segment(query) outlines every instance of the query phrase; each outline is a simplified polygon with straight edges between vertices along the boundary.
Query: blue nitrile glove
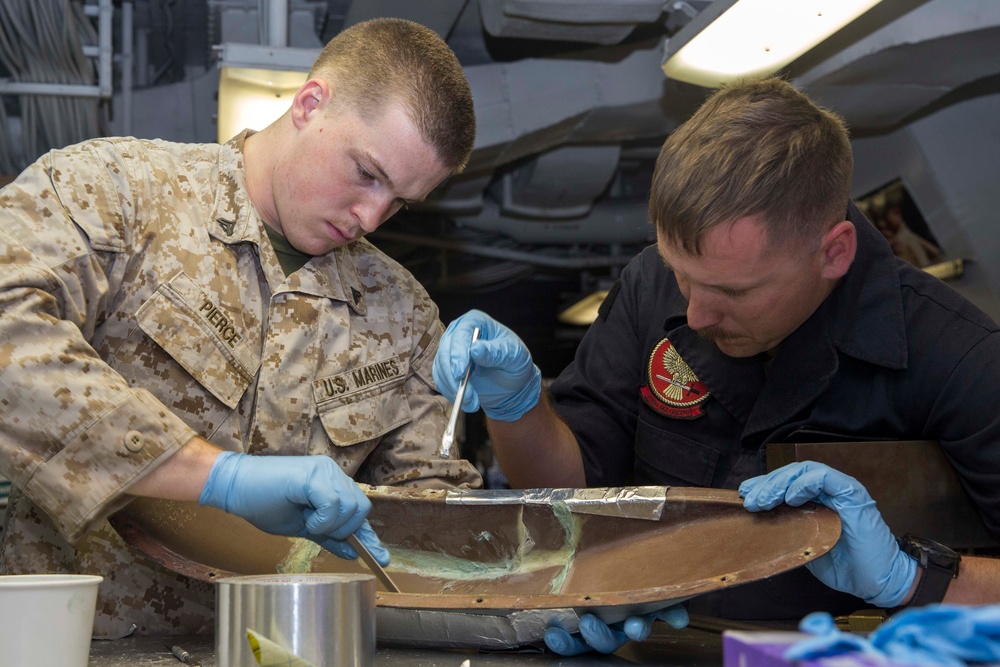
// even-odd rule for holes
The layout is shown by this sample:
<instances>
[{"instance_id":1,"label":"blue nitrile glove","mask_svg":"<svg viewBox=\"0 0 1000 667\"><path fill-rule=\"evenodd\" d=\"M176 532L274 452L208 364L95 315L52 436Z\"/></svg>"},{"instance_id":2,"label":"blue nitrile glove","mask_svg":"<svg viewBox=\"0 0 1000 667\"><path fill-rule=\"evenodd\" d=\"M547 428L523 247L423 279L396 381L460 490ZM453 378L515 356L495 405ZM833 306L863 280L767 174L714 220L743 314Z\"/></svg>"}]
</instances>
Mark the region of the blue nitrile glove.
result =
<instances>
[{"instance_id":1,"label":"blue nitrile glove","mask_svg":"<svg viewBox=\"0 0 1000 667\"><path fill-rule=\"evenodd\" d=\"M817 636L805 639L789 647L783 655L788 660L806 660L857 652L877 656L881 662L919 666L935 666L960 667L970 663L995 663L1000 661L1000 604L980 607L937 604L904 610L881 625L867 637L841 631L836 628L832 616L822 611L804 617L799 629Z\"/></svg>"},{"instance_id":2,"label":"blue nitrile glove","mask_svg":"<svg viewBox=\"0 0 1000 667\"><path fill-rule=\"evenodd\" d=\"M1000 605L968 606L933 604L922 607L907 609L895 615L876 629L870 636L872 645L896 663L918 665L963 665L967 663L1000 663Z\"/></svg>"},{"instance_id":3,"label":"blue nitrile glove","mask_svg":"<svg viewBox=\"0 0 1000 667\"><path fill-rule=\"evenodd\" d=\"M791 661L807 660L855 652L873 655L878 653L867 638L861 635L842 631L838 629L832 616L825 612L814 612L803 618L799 625L800 630L814 636L799 641L788 647L784 653L784 659Z\"/></svg>"},{"instance_id":4,"label":"blue nitrile glove","mask_svg":"<svg viewBox=\"0 0 1000 667\"><path fill-rule=\"evenodd\" d=\"M501 421L514 422L538 404L541 391L541 374L524 343L508 328L481 311L472 310L452 322L442 336L432 370L434 380L439 392L453 402L471 360L473 366L462 404L463 412L475 412L481 406L489 418ZM472 337L475 326L480 328L479 339L473 344Z\"/></svg>"},{"instance_id":5,"label":"blue nitrile glove","mask_svg":"<svg viewBox=\"0 0 1000 667\"><path fill-rule=\"evenodd\" d=\"M579 618L579 636L574 635L559 627L550 627L546 629L544 636L545 643L550 650L564 656L571 656L593 651L608 654L615 652L630 640L641 641L648 639L654 620L662 620L675 629L686 627L689 621L687 610L683 606L676 605L644 615L630 617L624 621L609 625L592 615L586 614Z\"/></svg>"},{"instance_id":6,"label":"blue nitrile glove","mask_svg":"<svg viewBox=\"0 0 1000 667\"><path fill-rule=\"evenodd\" d=\"M868 603L883 607L897 607L907 595L915 579L917 568L916 561L902 552L882 518L869 494L858 481L823 464L806 461L790 464L763 476L748 479L738 488L746 509L753 512L771 509L784 502L791 506L799 506L809 501L816 501L836 511L841 519L841 536L831 551L805 566L827 586L862 598Z\"/></svg>"},{"instance_id":7,"label":"blue nitrile glove","mask_svg":"<svg viewBox=\"0 0 1000 667\"><path fill-rule=\"evenodd\" d=\"M340 557L350 559L358 554L344 541L353 532L383 566L389 564L389 556L365 518L371 508L371 502L352 479L328 456L255 456L227 451L219 455L212 467L199 499L200 504L215 507L244 518L259 529L272 534L310 539Z\"/></svg>"}]
</instances>

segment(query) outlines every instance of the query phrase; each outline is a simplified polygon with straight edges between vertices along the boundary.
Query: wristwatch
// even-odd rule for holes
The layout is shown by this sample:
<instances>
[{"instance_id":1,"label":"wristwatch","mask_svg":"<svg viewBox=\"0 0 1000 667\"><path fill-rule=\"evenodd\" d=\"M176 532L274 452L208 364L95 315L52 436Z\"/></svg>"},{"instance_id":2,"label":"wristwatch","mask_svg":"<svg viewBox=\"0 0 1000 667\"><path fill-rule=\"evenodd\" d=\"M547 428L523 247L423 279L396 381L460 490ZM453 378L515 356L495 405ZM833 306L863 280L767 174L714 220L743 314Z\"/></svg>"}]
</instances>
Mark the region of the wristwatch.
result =
<instances>
[{"instance_id":1,"label":"wristwatch","mask_svg":"<svg viewBox=\"0 0 1000 667\"><path fill-rule=\"evenodd\" d=\"M923 571L916 589L909 603L893 609L889 613L894 613L908 607L917 607L942 601L952 580L958 576L961 557L957 552L935 541L908 533L897 539L900 548L903 552L917 561L918 565Z\"/></svg>"}]
</instances>

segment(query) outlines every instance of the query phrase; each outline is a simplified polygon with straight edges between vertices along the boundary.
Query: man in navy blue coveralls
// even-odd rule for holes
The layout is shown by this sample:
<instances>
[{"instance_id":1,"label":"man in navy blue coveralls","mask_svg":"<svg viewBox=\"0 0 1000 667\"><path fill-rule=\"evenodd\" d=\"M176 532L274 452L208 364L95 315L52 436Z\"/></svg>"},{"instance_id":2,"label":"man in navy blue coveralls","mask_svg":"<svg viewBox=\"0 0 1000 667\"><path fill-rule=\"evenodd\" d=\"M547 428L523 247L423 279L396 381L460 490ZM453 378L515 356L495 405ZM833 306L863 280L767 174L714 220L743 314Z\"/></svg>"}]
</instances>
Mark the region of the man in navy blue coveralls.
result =
<instances>
[{"instance_id":1,"label":"man in navy blue coveralls","mask_svg":"<svg viewBox=\"0 0 1000 667\"><path fill-rule=\"evenodd\" d=\"M528 350L512 331L478 310L454 321L442 339L433 371L439 390L451 398L471 359L473 371L462 409L485 411L498 459L514 487L570 487L645 484L739 488L750 510L768 509L784 499L815 499L837 510L846 529L828 562L771 579L695 600L702 610L732 618L799 618L809 611L851 612L866 604L893 608L909 602L921 576L915 560L901 552L864 489L854 479L819 464L795 464L763 478L765 443L789 441L805 431L858 440L938 440L990 529L1000 535L1000 338L996 324L942 282L896 258L884 238L849 201L853 160L843 120L776 78L733 84L714 94L663 146L653 178L649 209L658 240L626 266L580 346L575 359L544 394ZM966 557L944 600L963 603L1000 602L999 561ZM599 647L581 621L584 642ZM472 327L481 328L479 341L471 343Z\"/></svg>"}]
</instances>

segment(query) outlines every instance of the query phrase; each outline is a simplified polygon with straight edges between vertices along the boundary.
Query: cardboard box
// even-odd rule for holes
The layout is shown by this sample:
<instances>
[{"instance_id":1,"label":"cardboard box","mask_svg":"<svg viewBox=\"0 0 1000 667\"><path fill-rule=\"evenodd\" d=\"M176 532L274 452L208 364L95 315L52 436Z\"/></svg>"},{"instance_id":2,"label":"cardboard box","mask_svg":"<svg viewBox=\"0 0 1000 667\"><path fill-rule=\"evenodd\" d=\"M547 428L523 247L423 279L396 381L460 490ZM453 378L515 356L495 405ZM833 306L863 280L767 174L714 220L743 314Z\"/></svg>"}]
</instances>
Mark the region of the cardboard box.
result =
<instances>
[{"instance_id":1,"label":"cardboard box","mask_svg":"<svg viewBox=\"0 0 1000 667\"><path fill-rule=\"evenodd\" d=\"M782 631L769 632L725 631L723 635L723 667L894 667L895 663L880 661L862 653L850 653L818 659L794 662L785 659L783 655L786 649L796 642L811 636L803 633Z\"/></svg>"}]
</instances>

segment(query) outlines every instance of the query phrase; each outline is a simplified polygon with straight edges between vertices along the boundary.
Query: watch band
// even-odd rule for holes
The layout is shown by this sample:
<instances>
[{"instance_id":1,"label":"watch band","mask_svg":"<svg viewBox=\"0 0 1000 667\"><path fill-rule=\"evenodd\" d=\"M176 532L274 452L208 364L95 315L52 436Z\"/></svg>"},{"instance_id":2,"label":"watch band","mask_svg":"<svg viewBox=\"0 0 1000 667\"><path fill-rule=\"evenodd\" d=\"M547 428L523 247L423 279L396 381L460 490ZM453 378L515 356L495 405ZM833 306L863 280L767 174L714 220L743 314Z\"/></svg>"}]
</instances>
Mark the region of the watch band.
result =
<instances>
[{"instance_id":1,"label":"watch band","mask_svg":"<svg viewBox=\"0 0 1000 667\"><path fill-rule=\"evenodd\" d=\"M922 572L916 589L909 603L892 611L894 612L905 607L918 607L942 601L954 576L950 569L938 566L929 562L925 568L920 568Z\"/></svg>"},{"instance_id":2,"label":"watch band","mask_svg":"<svg viewBox=\"0 0 1000 667\"><path fill-rule=\"evenodd\" d=\"M895 613L905 608L922 606L943 601L952 579L958 576L961 556L947 547L931 540L907 533L898 540L900 547L904 553L916 560L920 571L920 579L909 603L892 609L889 613Z\"/></svg>"}]
</instances>

